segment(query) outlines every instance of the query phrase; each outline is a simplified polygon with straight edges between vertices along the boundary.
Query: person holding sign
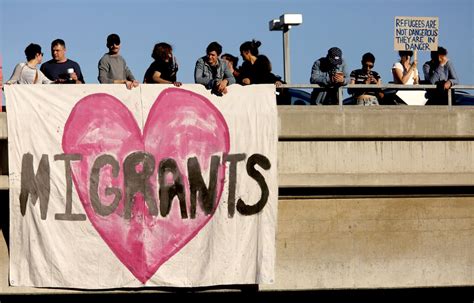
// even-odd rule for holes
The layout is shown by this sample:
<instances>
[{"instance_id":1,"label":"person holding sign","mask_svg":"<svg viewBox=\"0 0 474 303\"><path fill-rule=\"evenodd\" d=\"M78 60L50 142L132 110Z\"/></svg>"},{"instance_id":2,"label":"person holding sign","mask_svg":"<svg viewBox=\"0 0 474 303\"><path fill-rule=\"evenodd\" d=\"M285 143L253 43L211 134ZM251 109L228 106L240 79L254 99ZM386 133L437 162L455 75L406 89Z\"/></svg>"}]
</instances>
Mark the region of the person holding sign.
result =
<instances>
[{"instance_id":1,"label":"person holding sign","mask_svg":"<svg viewBox=\"0 0 474 303\"><path fill-rule=\"evenodd\" d=\"M411 62L413 51L399 51L400 61L395 63L392 68L393 81L396 84L410 85L419 84L419 73L417 67L417 60L415 59ZM400 90L395 93L405 104L412 105L424 105L427 100L425 97L425 90Z\"/></svg>"},{"instance_id":2,"label":"person holding sign","mask_svg":"<svg viewBox=\"0 0 474 303\"><path fill-rule=\"evenodd\" d=\"M454 85L458 84L458 78L453 65L447 56L447 50L442 47L438 47L438 51L431 51L431 60L426 62L423 66L424 78L427 83L437 85L436 90L428 90L428 104L433 105L446 105L448 102L448 90Z\"/></svg>"},{"instance_id":3,"label":"person holding sign","mask_svg":"<svg viewBox=\"0 0 474 303\"><path fill-rule=\"evenodd\" d=\"M396 84L410 85L415 84L419 84L419 73L417 69L417 62L415 59L412 64L410 59L413 55L413 51L399 51L400 61L395 63L392 68L393 80Z\"/></svg>"},{"instance_id":4,"label":"person holding sign","mask_svg":"<svg viewBox=\"0 0 474 303\"><path fill-rule=\"evenodd\" d=\"M314 89L311 96L312 101L319 105L322 104L333 105L338 104L338 87L341 86L347 85L348 81L348 75L345 62L342 57L342 52L340 48L336 47L333 47L328 50L326 57L323 57L314 62L311 73L310 82L312 84L317 84L325 88L324 90L317 88Z\"/></svg>"}]
</instances>

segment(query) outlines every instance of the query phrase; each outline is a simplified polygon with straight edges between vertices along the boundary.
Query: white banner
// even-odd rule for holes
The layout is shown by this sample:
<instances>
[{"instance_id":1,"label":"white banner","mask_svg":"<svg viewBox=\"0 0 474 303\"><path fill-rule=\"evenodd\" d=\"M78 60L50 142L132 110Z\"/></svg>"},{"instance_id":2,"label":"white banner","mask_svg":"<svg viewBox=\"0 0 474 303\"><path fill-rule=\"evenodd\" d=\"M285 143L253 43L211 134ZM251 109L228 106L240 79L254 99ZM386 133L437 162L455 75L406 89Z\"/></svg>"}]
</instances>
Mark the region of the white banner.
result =
<instances>
[{"instance_id":1,"label":"white banner","mask_svg":"<svg viewBox=\"0 0 474 303\"><path fill-rule=\"evenodd\" d=\"M10 283L14 286L56 287L97 289L104 288L155 286L191 287L230 284L272 283L274 278L275 234L278 196L277 173L277 111L273 85L230 86L228 94L223 97L212 96L202 85L186 85L176 88L165 85L144 85L129 91L123 85L10 85L5 90L8 109L8 127L10 182Z\"/></svg>"}]
</instances>

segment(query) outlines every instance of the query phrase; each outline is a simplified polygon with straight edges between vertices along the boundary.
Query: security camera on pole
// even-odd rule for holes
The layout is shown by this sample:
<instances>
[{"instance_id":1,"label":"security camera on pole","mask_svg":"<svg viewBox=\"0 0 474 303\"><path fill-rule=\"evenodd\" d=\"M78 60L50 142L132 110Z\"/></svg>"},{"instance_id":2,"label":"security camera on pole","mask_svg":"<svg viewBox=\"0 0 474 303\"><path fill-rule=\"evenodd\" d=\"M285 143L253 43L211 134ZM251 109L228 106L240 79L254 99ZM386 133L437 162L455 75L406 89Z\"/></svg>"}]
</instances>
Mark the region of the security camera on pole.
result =
<instances>
[{"instance_id":1,"label":"security camera on pole","mask_svg":"<svg viewBox=\"0 0 474 303\"><path fill-rule=\"evenodd\" d=\"M269 22L269 31L283 31L283 39L284 61L284 79L286 83L291 83L290 68L290 56L289 35L289 31L292 26L297 26L303 23L302 14L282 14L279 19L274 19Z\"/></svg>"}]
</instances>

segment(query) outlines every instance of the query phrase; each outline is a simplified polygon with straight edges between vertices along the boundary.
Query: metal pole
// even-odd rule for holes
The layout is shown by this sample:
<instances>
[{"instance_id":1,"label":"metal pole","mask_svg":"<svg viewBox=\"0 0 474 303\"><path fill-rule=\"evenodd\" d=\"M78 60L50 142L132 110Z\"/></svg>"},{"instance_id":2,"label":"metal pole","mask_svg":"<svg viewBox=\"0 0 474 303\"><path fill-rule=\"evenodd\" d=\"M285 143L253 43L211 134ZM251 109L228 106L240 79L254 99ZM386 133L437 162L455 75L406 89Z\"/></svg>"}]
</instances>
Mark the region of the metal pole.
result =
<instances>
[{"instance_id":1,"label":"metal pole","mask_svg":"<svg viewBox=\"0 0 474 303\"><path fill-rule=\"evenodd\" d=\"M450 89L452 88L448 89L448 110L452 110L452 97L451 92L452 94L452 89Z\"/></svg>"},{"instance_id":2,"label":"metal pole","mask_svg":"<svg viewBox=\"0 0 474 303\"><path fill-rule=\"evenodd\" d=\"M343 108L343 87L341 86L339 87L338 88L338 101L340 109L341 111Z\"/></svg>"},{"instance_id":3,"label":"metal pole","mask_svg":"<svg viewBox=\"0 0 474 303\"><path fill-rule=\"evenodd\" d=\"M290 68L290 55L289 36L290 26L288 25L284 25L283 28L283 40L284 60L284 79L287 84L291 83Z\"/></svg>"}]
</instances>

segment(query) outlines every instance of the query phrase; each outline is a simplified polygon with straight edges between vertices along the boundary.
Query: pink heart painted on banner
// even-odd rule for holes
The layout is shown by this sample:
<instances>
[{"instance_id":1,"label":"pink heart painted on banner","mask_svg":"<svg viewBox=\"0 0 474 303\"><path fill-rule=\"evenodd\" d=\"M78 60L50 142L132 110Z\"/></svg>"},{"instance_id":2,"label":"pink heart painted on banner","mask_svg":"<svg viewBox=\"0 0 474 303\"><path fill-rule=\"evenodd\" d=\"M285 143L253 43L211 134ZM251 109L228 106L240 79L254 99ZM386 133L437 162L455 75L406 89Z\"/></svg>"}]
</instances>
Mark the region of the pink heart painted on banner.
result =
<instances>
[{"instance_id":1,"label":"pink heart painted on banner","mask_svg":"<svg viewBox=\"0 0 474 303\"><path fill-rule=\"evenodd\" d=\"M224 184L225 166L220 164L218 169L215 204L211 214L206 215L198 204L195 218L190 219L190 195L187 164L188 157L196 157L199 162L204 180L209 180L210 156L227 154L229 150L229 132L225 119L209 100L202 96L184 89L168 88L161 93L151 108L142 134L132 114L124 104L111 95L99 93L90 95L80 100L72 110L65 126L62 144L65 154L82 154L82 161L72 162L73 178L80 200L90 221L103 239L123 264L143 283L149 280L160 266L180 250L207 224L218 205ZM165 217L160 214L152 216L143 195L139 193L135 196L130 218L126 219L124 213L125 189L123 163L127 156L138 151L147 152L156 159L153 173L148 180L159 210L158 179L158 167L161 159L172 158L177 163L185 189L188 218L182 219L177 196L173 200L170 213ZM90 180L91 170L97 157L105 154L113 156L121 166L118 175L114 175L111 164L101 167L98 190L101 203L105 206L113 205L115 194L106 191L107 186L121 189L122 196L114 212L109 215L98 214L94 209L90 194ZM141 168L137 165L135 170L139 172Z\"/></svg>"}]
</instances>

